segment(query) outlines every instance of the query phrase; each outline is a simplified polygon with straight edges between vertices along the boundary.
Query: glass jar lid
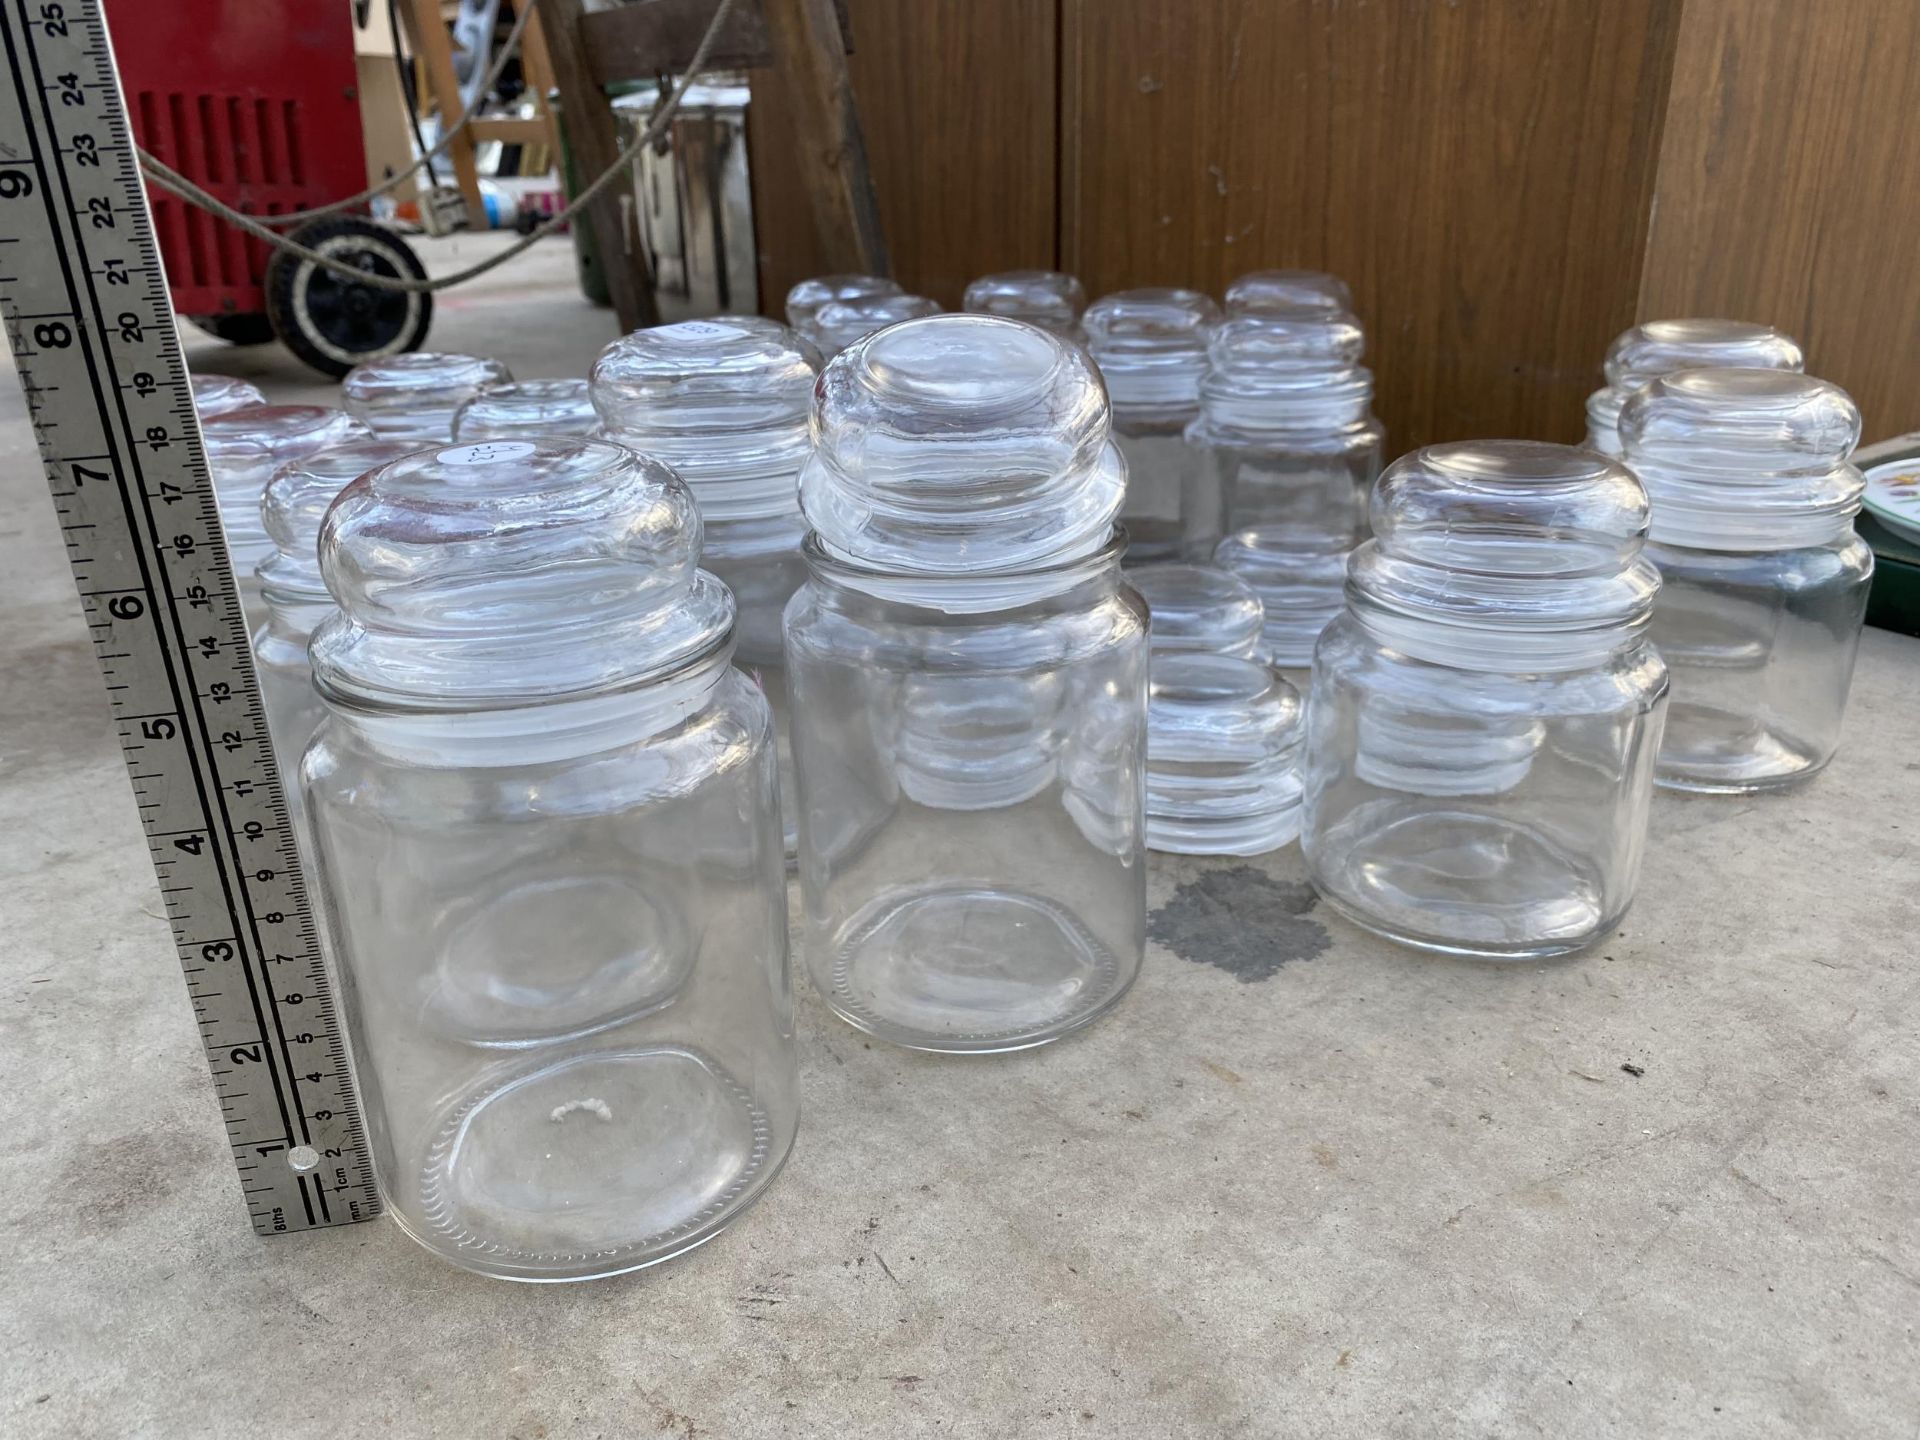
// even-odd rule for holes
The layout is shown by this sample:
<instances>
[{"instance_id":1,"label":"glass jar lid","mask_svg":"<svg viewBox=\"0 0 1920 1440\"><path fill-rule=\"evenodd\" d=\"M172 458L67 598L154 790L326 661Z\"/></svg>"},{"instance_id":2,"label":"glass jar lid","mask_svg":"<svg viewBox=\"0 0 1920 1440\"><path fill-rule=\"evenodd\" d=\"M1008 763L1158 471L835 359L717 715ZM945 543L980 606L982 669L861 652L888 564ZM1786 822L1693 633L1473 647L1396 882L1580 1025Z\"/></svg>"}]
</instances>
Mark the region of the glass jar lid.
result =
<instances>
[{"instance_id":1,"label":"glass jar lid","mask_svg":"<svg viewBox=\"0 0 1920 1440\"><path fill-rule=\"evenodd\" d=\"M642 329L617 340L603 351L592 371L591 396L608 435L667 461L693 490L709 520L759 518L797 512L799 471L811 452L810 419L818 361L816 352L791 329L757 316L729 316Z\"/></svg>"},{"instance_id":2,"label":"glass jar lid","mask_svg":"<svg viewBox=\"0 0 1920 1440\"><path fill-rule=\"evenodd\" d=\"M900 321L943 313L939 304L922 296L902 294L885 294L831 301L820 307L808 321L802 332L824 359L830 359L858 339Z\"/></svg>"},{"instance_id":3,"label":"glass jar lid","mask_svg":"<svg viewBox=\"0 0 1920 1440\"><path fill-rule=\"evenodd\" d=\"M1637 389L1620 413L1620 432L1628 461L1647 488L1652 502L1652 538L1660 543L1720 550L1772 550L1824 543L1846 532L1860 506L1865 481L1848 460L1859 440L1862 422L1857 406L1839 386L1800 373L1771 369L1693 369L1661 377Z\"/></svg>"},{"instance_id":4,"label":"glass jar lid","mask_svg":"<svg viewBox=\"0 0 1920 1440\"><path fill-rule=\"evenodd\" d=\"M906 321L858 341L826 367L817 384L813 422L815 448L801 478L801 505L825 554L849 565L885 572L950 576L1033 569L1083 558L1107 547L1125 489L1125 465L1111 445L1105 391L1085 351L1056 335L1021 323L972 313Z\"/></svg>"},{"instance_id":5,"label":"glass jar lid","mask_svg":"<svg viewBox=\"0 0 1920 1440\"><path fill-rule=\"evenodd\" d=\"M1024 269L993 273L976 279L967 286L963 301L963 310L1017 320L1078 339L1080 320L1088 305L1085 290L1077 278L1056 270Z\"/></svg>"},{"instance_id":6,"label":"glass jar lid","mask_svg":"<svg viewBox=\"0 0 1920 1440\"><path fill-rule=\"evenodd\" d=\"M1225 293L1225 306L1229 314L1253 313L1270 309L1292 308L1322 305L1351 312L1353 304L1350 288L1344 280L1330 273L1305 269L1270 269L1245 273L1230 283Z\"/></svg>"},{"instance_id":7,"label":"glass jar lid","mask_svg":"<svg viewBox=\"0 0 1920 1440\"><path fill-rule=\"evenodd\" d=\"M1214 300L1193 290L1173 288L1140 288L1104 296L1087 309L1083 321L1088 347L1103 374L1114 409L1175 415L1197 409L1202 378L1206 372L1208 335L1221 316Z\"/></svg>"},{"instance_id":8,"label":"glass jar lid","mask_svg":"<svg viewBox=\"0 0 1920 1440\"><path fill-rule=\"evenodd\" d=\"M1328 303L1320 305L1275 305L1262 311L1232 316L1214 329L1208 345L1208 366L1201 390L1201 437L1348 426L1366 420L1373 392L1372 373L1358 363L1365 349L1364 332L1351 314Z\"/></svg>"},{"instance_id":9,"label":"glass jar lid","mask_svg":"<svg viewBox=\"0 0 1920 1440\"><path fill-rule=\"evenodd\" d=\"M1303 706L1297 688L1262 662L1239 656L1185 652L1153 655L1150 667L1148 725L1150 762L1220 762L1249 763L1290 758L1303 741Z\"/></svg>"},{"instance_id":10,"label":"glass jar lid","mask_svg":"<svg viewBox=\"0 0 1920 1440\"><path fill-rule=\"evenodd\" d=\"M1610 345L1603 367L1607 384L1588 398L1588 414L1602 432L1617 427L1621 407L1638 387L1666 375L1689 369L1730 367L1801 371L1805 364L1800 344L1773 326L1707 317L1650 321L1621 333Z\"/></svg>"},{"instance_id":11,"label":"glass jar lid","mask_svg":"<svg viewBox=\"0 0 1920 1440\"><path fill-rule=\"evenodd\" d=\"M1372 492L1371 517L1375 538L1358 547L1348 567L1348 596L1357 616L1383 643L1424 659L1471 668L1522 671L1567 669L1595 663L1646 626L1659 574L1640 553L1650 517L1646 492L1631 471L1591 450L1531 441L1484 441L1421 448L1390 465Z\"/></svg>"},{"instance_id":12,"label":"glass jar lid","mask_svg":"<svg viewBox=\"0 0 1920 1440\"><path fill-rule=\"evenodd\" d=\"M343 491L324 518L319 545L320 571L340 610L317 630L310 649L316 682L330 702L369 710L464 711L518 707L597 694L664 677L716 652L731 638L735 606L724 585L697 569L702 523L690 492L665 464L606 441L492 441L413 452L358 478Z\"/></svg>"},{"instance_id":13,"label":"glass jar lid","mask_svg":"<svg viewBox=\"0 0 1920 1440\"><path fill-rule=\"evenodd\" d=\"M262 520L275 549L259 566L259 575L270 598L324 602L329 601L317 554L320 530L328 508L344 488L365 473L403 457L413 449L409 441L366 439L339 444L281 466L269 481L261 505Z\"/></svg>"},{"instance_id":14,"label":"glass jar lid","mask_svg":"<svg viewBox=\"0 0 1920 1440\"><path fill-rule=\"evenodd\" d=\"M889 277L857 274L836 274L803 280L790 289L786 298L785 310L788 326L802 333L817 311L831 301L902 293L902 287Z\"/></svg>"},{"instance_id":15,"label":"glass jar lid","mask_svg":"<svg viewBox=\"0 0 1920 1440\"><path fill-rule=\"evenodd\" d=\"M455 411L451 438L462 443L505 439L590 438L598 432L599 420L592 403L588 380L560 378L487 383Z\"/></svg>"},{"instance_id":16,"label":"glass jar lid","mask_svg":"<svg viewBox=\"0 0 1920 1440\"><path fill-rule=\"evenodd\" d=\"M190 378L196 410L202 418L208 418L247 408L267 405L266 395L256 386L243 380L221 375L195 375Z\"/></svg>"},{"instance_id":17,"label":"glass jar lid","mask_svg":"<svg viewBox=\"0 0 1920 1440\"><path fill-rule=\"evenodd\" d=\"M490 358L416 350L397 354L356 366L343 381L344 406L384 438L415 439L427 445L451 439L454 413L485 386L512 380L506 366Z\"/></svg>"},{"instance_id":18,"label":"glass jar lid","mask_svg":"<svg viewBox=\"0 0 1920 1440\"><path fill-rule=\"evenodd\" d=\"M1259 595L1239 576L1221 567L1161 561L1128 569L1127 579L1148 604L1150 615L1150 640L1153 653L1198 652L1254 658L1260 652L1265 613Z\"/></svg>"},{"instance_id":19,"label":"glass jar lid","mask_svg":"<svg viewBox=\"0 0 1920 1440\"><path fill-rule=\"evenodd\" d=\"M279 466L328 448L373 436L368 427L342 410L319 405L255 406L203 419L202 428L204 446L217 487L226 492L251 489L254 504Z\"/></svg>"}]
</instances>

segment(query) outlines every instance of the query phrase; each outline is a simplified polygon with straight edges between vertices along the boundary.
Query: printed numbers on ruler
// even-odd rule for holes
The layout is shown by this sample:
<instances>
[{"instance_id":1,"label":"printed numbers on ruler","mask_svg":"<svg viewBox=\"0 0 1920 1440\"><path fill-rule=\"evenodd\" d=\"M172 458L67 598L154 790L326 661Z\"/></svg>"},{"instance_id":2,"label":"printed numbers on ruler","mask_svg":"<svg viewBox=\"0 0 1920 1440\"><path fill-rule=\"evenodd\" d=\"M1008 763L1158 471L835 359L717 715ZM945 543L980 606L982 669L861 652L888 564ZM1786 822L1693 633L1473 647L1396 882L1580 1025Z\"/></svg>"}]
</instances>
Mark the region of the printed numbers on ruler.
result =
<instances>
[{"instance_id":1,"label":"printed numbers on ruler","mask_svg":"<svg viewBox=\"0 0 1920 1440\"><path fill-rule=\"evenodd\" d=\"M97 0L0 0L10 93L0 93L0 301L71 563L98 656L255 1229L268 1234L350 1222L379 1213L345 1049L253 670L246 623L229 566L151 221Z\"/></svg>"}]
</instances>

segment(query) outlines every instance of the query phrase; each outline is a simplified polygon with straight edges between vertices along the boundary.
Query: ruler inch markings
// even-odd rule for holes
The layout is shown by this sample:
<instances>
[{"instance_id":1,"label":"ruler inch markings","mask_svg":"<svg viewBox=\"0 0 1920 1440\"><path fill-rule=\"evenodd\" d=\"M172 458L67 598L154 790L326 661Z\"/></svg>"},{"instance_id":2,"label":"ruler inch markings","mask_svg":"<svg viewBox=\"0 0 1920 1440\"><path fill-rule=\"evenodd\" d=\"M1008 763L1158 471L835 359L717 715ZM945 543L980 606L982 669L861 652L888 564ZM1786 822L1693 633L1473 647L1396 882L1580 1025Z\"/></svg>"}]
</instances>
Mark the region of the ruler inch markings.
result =
<instances>
[{"instance_id":1,"label":"ruler inch markings","mask_svg":"<svg viewBox=\"0 0 1920 1440\"><path fill-rule=\"evenodd\" d=\"M343 1036L271 744L151 221L98 0L0 0L0 41L13 88L0 96L0 306L20 378L105 686L254 1229L265 1235L369 1219L380 1211Z\"/></svg>"}]
</instances>

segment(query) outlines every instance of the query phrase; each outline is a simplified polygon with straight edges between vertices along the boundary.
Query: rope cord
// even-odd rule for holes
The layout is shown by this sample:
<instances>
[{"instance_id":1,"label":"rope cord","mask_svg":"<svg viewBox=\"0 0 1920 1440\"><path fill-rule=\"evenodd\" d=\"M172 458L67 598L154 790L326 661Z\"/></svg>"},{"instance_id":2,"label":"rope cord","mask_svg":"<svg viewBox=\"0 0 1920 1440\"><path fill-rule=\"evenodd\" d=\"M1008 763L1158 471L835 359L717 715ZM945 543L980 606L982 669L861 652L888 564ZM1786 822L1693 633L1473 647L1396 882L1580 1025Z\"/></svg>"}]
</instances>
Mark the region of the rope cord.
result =
<instances>
[{"instance_id":1,"label":"rope cord","mask_svg":"<svg viewBox=\"0 0 1920 1440\"><path fill-rule=\"evenodd\" d=\"M597 178L563 208L510 247L466 269L445 276L420 279L378 275L289 239L252 217L233 208L142 149L138 151L140 164L150 182L216 215L270 245L354 281L378 289L410 293L431 293L469 281L508 262L551 234L602 195L641 151L657 141L686 91L701 74L734 0L718 0L714 14L681 80L636 137ZM328 214L337 207L328 207L308 215ZM284 222L293 217L275 216L276 221ZM531 14L532 4L520 13Z\"/></svg>"}]
</instances>

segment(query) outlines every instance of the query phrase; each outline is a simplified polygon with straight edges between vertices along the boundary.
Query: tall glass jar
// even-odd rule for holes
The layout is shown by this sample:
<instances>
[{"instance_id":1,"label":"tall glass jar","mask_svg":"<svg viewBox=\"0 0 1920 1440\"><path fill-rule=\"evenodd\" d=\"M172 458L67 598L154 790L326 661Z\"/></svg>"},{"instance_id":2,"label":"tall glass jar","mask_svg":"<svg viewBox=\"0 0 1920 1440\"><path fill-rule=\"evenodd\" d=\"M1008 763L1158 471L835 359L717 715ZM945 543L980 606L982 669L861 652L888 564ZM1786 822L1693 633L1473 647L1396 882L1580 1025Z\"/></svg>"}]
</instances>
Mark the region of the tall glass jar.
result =
<instances>
[{"instance_id":1,"label":"tall glass jar","mask_svg":"<svg viewBox=\"0 0 1920 1440\"><path fill-rule=\"evenodd\" d=\"M1653 636L1673 675L1673 696L1657 768L1658 783L1675 789L1736 793L1782 788L1807 779L1828 764L1838 744L1874 566L1872 551L1852 530L1865 482L1849 460L1862 428L1858 409L1838 386L1800 374L1766 369L1720 369L1679 372L1645 385L1627 402L1619 422L1628 462L1648 489L1653 509L1648 554L1664 581L1653 615Z\"/></svg>"},{"instance_id":2,"label":"tall glass jar","mask_svg":"<svg viewBox=\"0 0 1920 1440\"><path fill-rule=\"evenodd\" d=\"M340 410L322 406L256 406L202 418L201 430L229 558L250 634L268 619L257 568L272 555L275 546L262 519L262 501L269 482L279 467L336 446L371 437L367 427Z\"/></svg>"},{"instance_id":3,"label":"tall glass jar","mask_svg":"<svg viewBox=\"0 0 1920 1440\"><path fill-rule=\"evenodd\" d=\"M643 329L614 342L603 351L593 370L592 395L608 436L668 462L691 488L704 520L703 564L731 588L739 608L735 660L765 693L775 716L787 854L793 855L799 807L793 788L790 719L781 621L788 601L806 578L802 548L807 528L799 503L799 474L813 448L808 426L818 357L792 330L760 317L728 316Z\"/></svg>"},{"instance_id":4,"label":"tall glass jar","mask_svg":"<svg viewBox=\"0 0 1920 1440\"><path fill-rule=\"evenodd\" d=\"M1220 494L1184 433L1199 414L1201 383L1207 367L1207 337L1220 316L1217 305L1205 295L1184 289L1146 288L1105 295L1086 311L1083 322L1088 347L1104 378L1111 404L1113 436L1128 466L1128 491L1122 519L1128 533L1128 563L1173 559L1206 560L1222 533Z\"/></svg>"},{"instance_id":5,"label":"tall glass jar","mask_svg":"<svg viewBox=\"0 0 1920 1440\"><path fill-rule=\"evenodd\" d=\"M1371 539L1351 558L1346 611L1323 632L1314 658L1308 716L1304 848L1313 884L1335 909L1366 928L1418 948L1491 958L1535 958L1578 950L1618 924L1636 889L1668 686L1666 668L1646 633L1660 576L1640 553L1649 520L1646 493L1626 469L1587 450L1527 442L1477 442L1427 447L1390 465L1374 491Z\"/></svg>"},{"instance_id":6,"label":"tall glass jar","mask_svg":"<svg viewBox=\"0 0 1920 1440\"><path fill-rule=\"evenodd\" d=\"M798 333L804 334L817 312L828 303L874 296L903 294L900 284L888 277L857 274L834 274L800 281L789 290L785 303L786 324Z\"/></svg>"},{"instance_id":7,"label":"tall glass jar","mask_svg":"<svg viewBox=\"0 0 1920 1440\"><path fill-rule=\"evenodd\" d=\"M1144 950L1143 768L1148 644L1145 608L1121 578L1115 518L1125 490L1124 466L1111 445L1103 388L1084 351L1041 329L983 315L949 315L904 323L857 342L823 371L816 391L815 452L801 480L810 578L786 610L808 969L825 1003L861 1031L930 1052L998 1052L1043 1044L1090 1022L1116 1003L1135 979Z\"/></svg>"},{"instance_id":8,"label":"tall glass jar","mask_svg":"<svg viewBox=\"0 0 1920 1440\"><path fill-rule=\"evenodd\" d=\"M457 354L417 351L392 355L356 366L343 380L342 391L346 409L370 427L379 438L411 441L420 446L445 443L451 439L455 413L484 387L512 380L507 367L495 359Z\"/></svg>"},{"instance_id":9,"label":"tall glass jar","mask_svg":"<svg viewBox=\"0 0 1920 1440\"><path fill-rule=\"evenodd\" d=\"M1212 332L1198 418L1188 427L1187 440L1200 450L1208 488L1221 493L1228 532L1280 525L1300 535L1319 534L1350 549L1364 533L1367 500L1381 466L1385 432L1370 411L1374 377L1359 361L1364 349L1364 332L1348 312L1325 306L1277 307L1228 319Z\"/></svg>"},{"instance_id":10,"label":"tall glass jar","mask_svg":"<svg viewBox=\"0 0 1920 1440\"><path fill-rule=\"evenodd\" d=\"M203 419L225 414L238 410L267 405L267 398L259 388L248 382L223 375L194 375L191 380L195 409Z\"/></svg>"},{"instance_id":11,"label":"tall glass jar","mask_svg":"<svg viewBox=\"0 0 1920 1440\"><path fill-rule=\"evenodd\" d=\"M1323 305L1349 312L1354 308L1350 287L1339 277L1325 272L1305 269L1270 269L1244 273L1229 284L1224 297L1228 315L1256 313L1272 309L1290 310L1303 305Z\"/></svg>"},{"instance_id":12,"label":"tall glass jar","mask_svg":"<svg viewBox=\"0 0 1920 1440\"><path fill-rule=\"evenodd\" d=\"M489 383L460 405L451 424L455 442L470 443L487 440L523 440L592 438L600 428L587 380L562 378Z\"/></svg>"},{"instance_id":13,"label":"tall glass jar","mask_svg":"<svg viewBox=\"0 0 1920 1440\"><path fill-rule=\"evenodd\" d=\"M855 341L882 328L902 321L941 313L941 307L930 298L902 293L832 301L819 308L810 319L802 334L824 360L829 360Z\"/></svg>"},{"instance_id":14,"label":"tall glass jar","mask_svg":"<svg viewBox=\"0 0 1920 1440\"><path fill-rule=\"evenodd\" d=\"M623 1272L665 1259L710 1239L766 1188L787 1155L796 1125L795 1058L770 714L759 691L730 664L734 605L724 586L696 568L701 526L691 495L664 465L605 442L492 442L413 453L354 482L329 511L320 540L320 566L341 613L320 625L309 651L327 714L302 767L378 1184L391 1214L414 1239L452 1263L506 1279L564 1281Z\"/></svg>"},{"instance_id":15,"label":"tall glass jar","mask_svg":"<svg viewBox=\"0 0 1920 1440\"><path fill-rule=\"evenodd\" d=\"M1588 423L1587 446L1615 460L1624 455L1619 426L1623 406L1639 388L1662 376L1698 368L1761 368L1798 372L1804 369L1803 351L1797 342L1774 327L1738 321L1704 318L1649 321L1624 332L1611 343L1604 364L1605 386L1591 394L1586 403Z\"/></svg>"},{"instance_id":16,"label":"tall glass jar","mask_svg":"<svg viewBox=\"0 0 1920 1440\"><path fill-rule=\"evenodd\" d=\"M1080 320L1088 304L1083 284L1072 275L1050 270L1027 269L998 272L977 278L966 287L963 303L964 311L995 315L1032 324L1080 344L1085 342Z\"/></svg>"}]
</instances>

